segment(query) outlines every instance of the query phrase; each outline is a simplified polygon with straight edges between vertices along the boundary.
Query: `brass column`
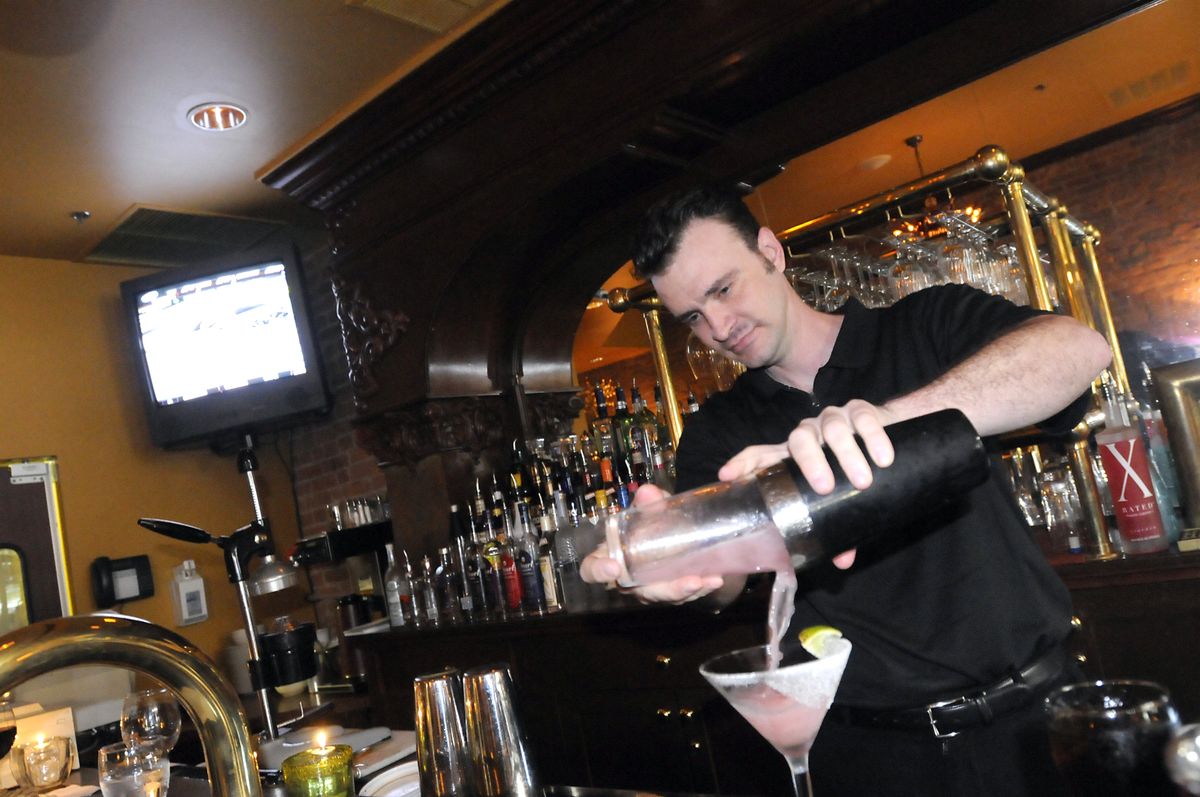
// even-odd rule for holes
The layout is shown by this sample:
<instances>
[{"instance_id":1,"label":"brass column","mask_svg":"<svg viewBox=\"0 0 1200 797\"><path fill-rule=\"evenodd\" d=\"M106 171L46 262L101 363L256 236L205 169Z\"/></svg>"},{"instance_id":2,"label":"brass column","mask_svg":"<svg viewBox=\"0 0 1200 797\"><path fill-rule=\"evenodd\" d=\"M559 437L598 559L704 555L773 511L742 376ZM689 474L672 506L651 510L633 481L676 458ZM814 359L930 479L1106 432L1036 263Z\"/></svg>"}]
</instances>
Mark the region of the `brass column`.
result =
<instances>
[{"instance_id":1,"label":"brass column","mask_svg":"<svg viewBox=\"0 0 1200 797\"><path fill-rule=\"evenodd\" d=\"M1038 309L1053 311L1053 307L1046 284L1046 279L1037 248L1037 244L1023 192L1024 171L1018 164L1011 164L1005 180L999 184L1010 225L1017 243L1018 256L1025 268L1034 307Z\"/></svg>"},{"instance_id":2,"label":"brass column","mask_svg":"<svg viewBox=\"0 0 1200 797\"><path fill-rule=\"evenodd\" d=\"M650 283L646 282L629 289L619 288L610 291L607 302L613 312L622 313L634 309L642 311L658 379L662 386L662 398L673 445L677 446L682 432L682 417L674 388L674 383L662 331L660 315L662 304Z\"/></svg>"},{"instance_id":3,"label":"brass column","mask_svg":"<svg viewBox=\"0 0 1200 797\"><path fill-rule=\"evenodd\" d=\"M1112 360L1110 369L1121 391L1127 394L1131 392L1131 385L1125 365L1101 272L1099 266L1096 250L1100 237L1099 232L1089 224L1086 228L1086 234L1082 240L1081 247L1088 277L1087 283L1093 294L1093 299L1100 316L1101 330L1106 337L1112 352Z\"/></svg>"},{"instance_id":4,"label":"brass column","mask_svg":"<svg viewBox=\"0 0 1200 797\"><path fill-rule=\"evenodd\" d=\"M661 325L660 309L647 309L642 311L647 333L650 342L657 375L662 387L662 397L673 446L677 446L682 432L682 418L674 386Z\"/></svg>"},{"instance_id":5,"label":"brass column","mask_svg":"<svg viewBox=\"0 0 1200 797\"><path fill-rule=\"evenodd\" d=\"M1060 291L1067 295L1060 297L1065 300L1073 316L1078 320L1099 331L1074 253L1069 234L1062 219L1067 210L1052 199L1051 210L1040 219L1049 245Z\"/></svg>"},{"instance_id":6,"label":"brass column","mask_svg":"<svg viewBox=\"0 0 1200 797\"><path fill-rule=\"evenodd\" d=\"M1035 308L1050 311L1054 309L1050 299L1034 233L1023 191L1024 172L1020 164L1012 164L1000 186L1011 228L1016 239L1018 255L1025 267ZM1069 451L1070 469L1080 489L1080 499L1096 559L1108 560L1118 556L1112 550L1097 486L1091 468L1090 453L1086 438L1073 444Z\"/></svg>"}]
</instances>

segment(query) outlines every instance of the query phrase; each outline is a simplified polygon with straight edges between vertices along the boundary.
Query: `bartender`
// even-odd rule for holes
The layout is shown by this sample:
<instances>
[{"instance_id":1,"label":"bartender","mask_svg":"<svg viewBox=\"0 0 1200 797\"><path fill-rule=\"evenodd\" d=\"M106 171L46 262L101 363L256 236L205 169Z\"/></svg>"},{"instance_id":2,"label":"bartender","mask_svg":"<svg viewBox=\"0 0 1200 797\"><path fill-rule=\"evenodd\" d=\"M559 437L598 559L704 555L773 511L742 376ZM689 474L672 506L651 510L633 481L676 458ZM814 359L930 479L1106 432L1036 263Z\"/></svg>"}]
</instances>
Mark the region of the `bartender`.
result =
<instances>
[{"instance_id":1,"label":"bartender","mask_svg":"<svg viewBox=\"0 0 1200 797\"><path fill-rule=\"evenodd\" d=\"M943 409L960 409L984 437L1036 424L1048 431L1067 431L1087 408L1087 389L1112 356L1103 337L1071 318L1032 310L957 284L917 292L886 308L868 309L851 298L838 313L820 313L803 302L784 277L785 249L768 229L761 228L736 194L708 186L668 197L648 211L635 240L635 268L652 282L665 307L706 344L749 368L728 391L712 395L698 413L690 416L677 451L678 490L739 478L791 456L816 493L830 493L835 480L821 446L828 446L853 485L863 490L873 481L869 462L885 468L894 458L884 425ZM877 540L837 557L832 564L801 572L792 630L822 624L839 628L855 646L836 698L811 753L813 788L820 795L1044 795L1064 793L1050 755L1039 701L1054 687L1077 677L1063 649L1072 614L1069 594L1028 534L1007 487L995 476L969 493L954 513L934 517L918 533ZM726 603L741 591L743 579L691 576L635 589L643 601ZM583 561L582 575L592 582L611 582L620 573L617 563L598 550ZM637 492L638 505L662 499L663 493L647 485Z\"/></svg>"}]
</instances>

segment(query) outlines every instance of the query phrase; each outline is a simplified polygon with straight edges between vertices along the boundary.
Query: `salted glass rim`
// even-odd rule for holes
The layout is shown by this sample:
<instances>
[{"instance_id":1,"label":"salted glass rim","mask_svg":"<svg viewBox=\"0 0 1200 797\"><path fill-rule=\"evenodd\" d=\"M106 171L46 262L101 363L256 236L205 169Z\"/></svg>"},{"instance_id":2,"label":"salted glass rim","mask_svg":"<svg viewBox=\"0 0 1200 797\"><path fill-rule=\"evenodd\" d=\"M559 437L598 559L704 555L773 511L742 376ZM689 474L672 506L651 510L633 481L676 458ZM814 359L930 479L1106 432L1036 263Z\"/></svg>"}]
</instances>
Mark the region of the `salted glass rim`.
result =
<instances>
[{"instance_id":1,"label":"salted glass rim","mask_svg":"<svg viewBox=\"0 0 1200 797\"><path fill-rule=\"evenodd\" d=\"M756 645L716 655L703 662L699 668L700 673L711 682L726 685L736 685L740 683L751 683L761 680L769 654L770 645ZM804 650L801 646L792 646L781 650L782 661L777 671L785 671L791 668L817 667L823 664L827 666L843 662L849 655L853 647L851 641L843 637L828 640L829 652L820 657L787 663L788 657ZM748 655L761 657L755 661L756 668L750 670L743 668L733 671L727 671L721 667Z\"/></svg>"}]
</instances>

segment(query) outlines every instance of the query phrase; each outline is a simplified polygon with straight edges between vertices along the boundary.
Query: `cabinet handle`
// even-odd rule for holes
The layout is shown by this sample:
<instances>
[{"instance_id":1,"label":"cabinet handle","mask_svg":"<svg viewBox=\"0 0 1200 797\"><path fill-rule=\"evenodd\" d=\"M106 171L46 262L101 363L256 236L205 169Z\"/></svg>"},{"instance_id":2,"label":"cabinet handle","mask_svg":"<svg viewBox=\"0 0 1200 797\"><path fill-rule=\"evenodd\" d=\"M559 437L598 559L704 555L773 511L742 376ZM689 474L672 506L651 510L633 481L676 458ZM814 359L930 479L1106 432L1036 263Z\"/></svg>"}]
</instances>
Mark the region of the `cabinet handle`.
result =
<instances>
[{"instance_id":1,"label":"cabinet handle","mask_svg":"<svg viewBox=\"0 0 1200 797\"><path fill-rule=\"evenodd\" d=\"M1078 664L1083 665L1087 664L1088 658L1085 654L1081 653L1077 653L1074 658Z\"/></svg>"},{"instance_id":2,"label":"cabinet handle","mask_svg":"<svg viewBox=\"0 0 1200 797\"><path fill-rule=\"evenodd\" d=\"M1070 622L1071 627L1076 631L1082 628L1083 624L1083 620L1077 615L1072 615Z\"/></svg>"},{"instance_id":3,"label":"cabinet handle","mask_svg":"<svg viewBox=\"0 0 1200 797\"><path fill-rule=\"evenodd\" d=\"M679 709L678 713L681 719L686 720L690 720L694 718L695 712L693 709L684 707Z\"/></svg>"},{"instance_id":4,"label":"cabinet handle","mask_svg":"<svg viewBox=\"0 0 1200 797\"><path fill-rule=\"evenodd\" d=\"M656 715L661 719L665 720L669 719L672 715L672 710L667 708L660 708L656 710Z\"/></svg>"},{"instance_id":5,"label":"cabinet handle","mask_svg":"<svg viewBox=\"0 0 1200 797\"><path fill-rule=\"evenodd\" d=\"M659 654L655 656L655 664L659 669L666 670L669 666L671 662L671 657L663 654Z\"/></svg>"}]
</instances>

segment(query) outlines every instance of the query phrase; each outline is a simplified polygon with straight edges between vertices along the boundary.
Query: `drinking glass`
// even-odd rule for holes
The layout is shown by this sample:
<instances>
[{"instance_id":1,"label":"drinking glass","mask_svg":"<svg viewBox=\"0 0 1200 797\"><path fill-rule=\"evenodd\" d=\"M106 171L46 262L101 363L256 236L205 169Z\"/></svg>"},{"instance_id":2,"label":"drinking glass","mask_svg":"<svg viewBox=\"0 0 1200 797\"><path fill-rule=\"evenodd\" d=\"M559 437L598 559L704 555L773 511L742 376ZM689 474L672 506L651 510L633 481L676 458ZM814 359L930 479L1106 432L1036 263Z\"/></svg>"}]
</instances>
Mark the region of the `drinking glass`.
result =
<instances>
[{"instance_id":1,"label":"drinking glass","mask_svg":"<svg viewBox=\"0 0 1200 797\"><path fill-rule=\"evenodd\" d=\"M1165 769L1164 754L1167 743L1181 723L1167 691L1155 683L1132 680L1111 680L1072 684L1061 688L1046 698L1049 734L1054 761L1067 782L1070 792L1078 797L1137 795L1145 797L1177 794Z\"/></svg>"},{"instance_id":2,"label":"drinking glass","mask_svg":"<svg viewBox=\"0 0 1200 797\"><path fill-rule=\"evenodd\" d=\"M150 747L139 747L122 742L100 748L97 754L97 764L101 791L104 797L165 797L169 784L169 763L165 756L158 755Z\"/></svg>"},{"instance_id":3,"label":"drinking glass","mask_svg":"<svg viewBox=\"0 0 1200 797\"><path fill-rule=\"evenodd\" d=\"M126 744L133 746L150 747L159 756L165 758L178 741L181 729L181 716L179 706L172 693L166 689L155 689L136 692L128 695L124 700L120 724L122 737Z\"/></svg>"},{"instance_id":4,"label":"drinking glass","mask_svg":"<svg viewBox=\"0 0 1200 797\"><path fill-rule=\"evenodd\" d=\"M825 655L815 659L800 647L781 651L781 657L776 665L770 647L766 645L734 651L714 657L700 666L700 673L786 760L791 770L796 797L811 797L811 787L807 779L809 751L835 695L852 647L847 639L830 640Z\"/></svg>"}]
</instances>

